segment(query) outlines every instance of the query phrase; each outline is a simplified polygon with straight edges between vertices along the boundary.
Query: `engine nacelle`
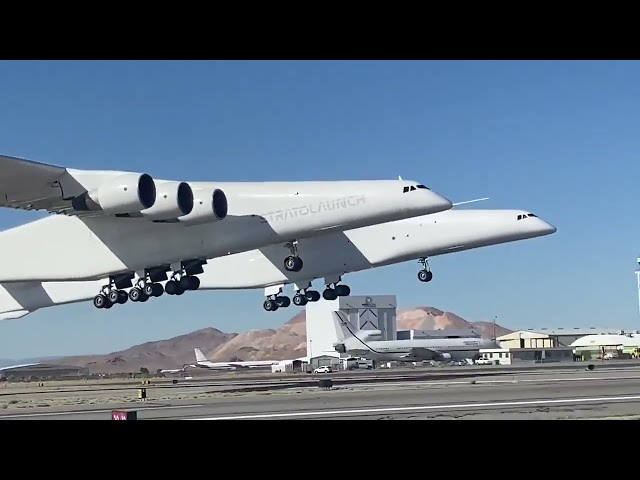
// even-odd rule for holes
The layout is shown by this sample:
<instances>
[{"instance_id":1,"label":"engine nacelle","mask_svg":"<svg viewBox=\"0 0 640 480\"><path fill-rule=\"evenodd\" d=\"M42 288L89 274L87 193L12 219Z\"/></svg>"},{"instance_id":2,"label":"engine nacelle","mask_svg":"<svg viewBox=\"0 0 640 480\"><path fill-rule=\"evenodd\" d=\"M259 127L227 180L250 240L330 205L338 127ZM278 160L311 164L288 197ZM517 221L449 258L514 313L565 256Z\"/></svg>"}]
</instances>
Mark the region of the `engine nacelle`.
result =
<instances>
[{"instance_id":1,"label":"engine nacelle","mask_svg":"<svg viewBox=\"0 0 640 480\"><path fill-rule=\"evenodd\" d=\"M189 225L197 225L215 222L222 220L227 217L228 209L228 201L226 195L223 190L211 187L212 188L198 188L194 189L194 205L192 211L177 219L182 223Z\"/></svg>"},{"instance_id":2,"label":"engine nacelle","mask_svg":"<svg viewBox=\"0 0 640 480\"><path fill-rule=\"evenodd\" d=\"M440 353L436 356L436 360L450 360L451 358L451 354L449 353Z\"/></svg>"},{"instance_id":3,"label":"engine nacelle","mask_svg":"<svg viewBox=\"0 0 640 480\"><path fill-rule=\"evenodd\" d=\"M154 205L140 212L147 219L156 221L173 220L191 213L194 207L194 195L191 187L187 182L167 181L156 181L157 197Z\"/></svg>"},{"instance_id":4,"label":"engine nacelle","mask_svg":"<svg viewBox=\"0 0 640 480\"><path fill-rule=\"evenodd\" d=\"M344 343L334 343L333 346L336 352L341 353L346 353L346 347Z\"/></svg>"},{"instance_id":5,"label":"engine nacelle","mask_svg":"<svg viewBox=\"0 0 640 480\"><path fill-rule=\"evenodd\" d=\"M152 177L147 174L127 173L107 180L97 188L73 199L72 206L76 211L100 211L110 214L129 214L153 207L156 202L156 185Z\"/></svg>"}]
</instances>

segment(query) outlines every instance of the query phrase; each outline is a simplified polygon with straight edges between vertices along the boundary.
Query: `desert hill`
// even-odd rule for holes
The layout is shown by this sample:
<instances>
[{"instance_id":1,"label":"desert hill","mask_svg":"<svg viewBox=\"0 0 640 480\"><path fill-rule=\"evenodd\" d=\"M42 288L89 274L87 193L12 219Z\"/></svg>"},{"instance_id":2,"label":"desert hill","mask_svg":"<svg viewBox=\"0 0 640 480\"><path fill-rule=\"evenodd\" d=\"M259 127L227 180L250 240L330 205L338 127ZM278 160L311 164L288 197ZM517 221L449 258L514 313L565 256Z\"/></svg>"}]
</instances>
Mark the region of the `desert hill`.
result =
<instances>
[{"instance_id":1,"label":"desert hill","mask_svg":"<svg viewBox=\"0 0 640 480\"><path fill-rule=\"evenodd\" d=\"M213 328L207 328L165 340L146 342L123 351L102 355L63 357L55 362L70 365L87 366L94 373L137 372L142 366L151 370L176 368L195 361L193 349L199 346L210 360L217 361L286 359L306 356L306 312L302 310L278 329L253 330L241 333L225 333ZM493 324L489 322L470 322L450 312L445 312L432 307L418 307L412 309L398 310L397 315L398 330L414 329L435 330L472 330L488 338L493 337ZM496 324L496 335L500 336L512 331Z\"/></svg>"}]
</instances>

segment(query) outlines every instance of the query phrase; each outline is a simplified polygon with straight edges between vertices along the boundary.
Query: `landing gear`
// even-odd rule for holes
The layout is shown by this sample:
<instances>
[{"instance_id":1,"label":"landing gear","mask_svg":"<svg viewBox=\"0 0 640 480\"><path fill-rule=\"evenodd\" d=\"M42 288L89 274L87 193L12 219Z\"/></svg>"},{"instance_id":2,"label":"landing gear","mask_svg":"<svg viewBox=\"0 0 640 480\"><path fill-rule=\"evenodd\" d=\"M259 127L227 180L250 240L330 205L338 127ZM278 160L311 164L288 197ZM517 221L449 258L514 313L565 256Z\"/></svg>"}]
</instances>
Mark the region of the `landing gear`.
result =
<instances>
[{"instance_id":1,"label":"landing gear","mask_svg":"<svg viewBox=\"0 0 640 480\"><path fill-rule=\"evenodd\" d=\"M101 309L110 309L113 305L126 303L128 299L127 293L122 289L130 286L130 279L116 279L110 276L109 283L101 288L101 292L94 297L93 303L96 308Z\"/></svg>"},{"instance_id":2,"label":"landing gear","mask_svg":"<svg viewBox=\"0 0 640 480\"><path fill-rule=\"evenodd\" d=\"M324 299L329 301L337 299L339 297L345 296L349 296L351 292L349 285L338 285L334 284L328 285L326 289L324 290L322 295Z\"/></svg>"},{"instance_id":3,"label":"landing gear","mask_svg":"<svg viewBox=\"0 0 640 480\"><path fill-rule=\"evenodd\" d=\"M142 303L147 302L149 298L162 296L165 292L170 295L181 295L186 291L197 290L200 286L200 280L196 275L203 273L203 266L207 262L204 260L195 259L180 262L179 267L172 274L170 279L166 273L172 269L169 265L159 266L146 269L143 273L137 273L141 277L133 284L134 273L124 274L117 277L110 277L109 284L101 288L101 292L94 298L94 307L99 308L110 308L116 304L124 304L128 300ZM159 282L169 279L164 287ZM123 289L131 287L128 293Z\"/></svg>"},{"instance_id":4,"label":"landing gear","mask_svg":"<svg viewBox=\"0 0 640 480\"><path fill-rule=\"evenodd\" d=\"M284 263L284 267L287 271L294 272L299 272L303 267L303 262L298 253L297 245L297 241L296 241L286 243L286 248L290 249L291 255L285 258Z\"/></svg>"},{"instance_id":5,"label":"landing gear","mask_svg":"<svg viewBox=\"0 0 640 480\"><path fill-rule=\"evenodd\" d=\"M165 290L167 294L180 296L187 291L194 291L198 289L200 285L200 279L193 275L189 275L184 272L175 272L171 279L165 284Z\"/></svg>"},{"instance_id":6,"label":"landing gear","mask_svg":"<svg viewBox=\"0 0 640 480\"><path fill-rule=\"evenodd\" d=\"M306 289L301 289L296 292L293 298L294 305L299 306L305 306L309 302L316 302L320 300L321 296L319 292L314 290Z\"/></svg>"},{"instance_id":7,"label":"landing gear","mask_svg":"<svg viewBox=\"0 0 640 480\"><path fill-rule=\"evenodd\" d=\"M276 295L272 295L263 302L263 308L267 311L275 311L281 308L285 308L289 307L291 303L291 299L286 296Z\"/></svg>"},{"instance_id":8,"label":"landing gear","mask_svg":"<svg viewBox=\"0 0 640 480\"><path fill-rule=\"evenodd\" d=\"M425 257L419 259L419 263L421 263L423 267L423 269L418 272L418 277L419 281L424 282L429 282L432 280L433 276L432 272L430 271L430 267L428 261L429 260Z\"/></svg>"}]
</instances>

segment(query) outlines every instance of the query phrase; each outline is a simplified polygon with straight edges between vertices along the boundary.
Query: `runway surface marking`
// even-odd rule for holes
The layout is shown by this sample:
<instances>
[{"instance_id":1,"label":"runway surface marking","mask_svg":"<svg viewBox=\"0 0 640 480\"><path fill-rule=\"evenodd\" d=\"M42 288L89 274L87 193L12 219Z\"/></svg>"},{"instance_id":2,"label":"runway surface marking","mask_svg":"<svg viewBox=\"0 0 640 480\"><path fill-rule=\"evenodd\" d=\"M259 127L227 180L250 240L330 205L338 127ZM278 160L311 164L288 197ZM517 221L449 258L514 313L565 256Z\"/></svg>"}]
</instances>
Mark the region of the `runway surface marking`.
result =
<instances>
[{"instance_id":1,"label":"runway surface marking","mask_svg":"<svg viewBox=\"0 0 640 480\"><path fill-rule=\"evenodd\" d=\"M81 410L75 411L31 413L17 414L0 415L0 420L8 418L40 417L49 416L76 415L102 413L109 413L113 411L126 410L135 410L138 412L148 410L162 410L194 408L199 408L207 405L197 404L199 405L184 405L180 406L176 405L166 406L160 406L142 407L136 408L133 404L131 407L106 409L86 410Z\"/></svg>"},{"instance_id":2,"label":"runway surface marking","mask_svg":"<svg viewBox=\"0 0 640 480\"><path fill-rule=\"evenodd\" d=\"M635 379L640 380L640 376L625 376L623 377L589 377L567 378L533 379L518 379L484 380L446 381L427 381L423 382L419 381L411 382L380 382L364 383L348 385L336 385L336 388L353 388L370 387L375 386L377 390L393 389L399 386L407 388L411 388L415 386L437 386L460 385L471 385L472 383L479 384L513 384L530 382L531 383L538 383L576 381L594 381L617 380L631 380ZM307 389L317 389L317 386L301 387ZM291 389L300 389L300 387L291 387Z\"/></svg>"},{"instance_id":3,"label":"runway surface marking","mask_svg":"<svg viewBox=\"0 0 640 480\"><path fill-rule=\"evenodd\" d=\"M482 407L502 407L525 406L582 403L589 403L612 402L634 400L640 400L640 395L634 396L606 397L576 398L520 401L476 403L456 404L431 405L407 407L395 407L373 408L342 410L331 410L299 412L241 415L198 418L184 419L187 420L230 420L272 418L302 417L319 416L385 413L456 409L472 409Z\"/></svg>"}]
</instances>

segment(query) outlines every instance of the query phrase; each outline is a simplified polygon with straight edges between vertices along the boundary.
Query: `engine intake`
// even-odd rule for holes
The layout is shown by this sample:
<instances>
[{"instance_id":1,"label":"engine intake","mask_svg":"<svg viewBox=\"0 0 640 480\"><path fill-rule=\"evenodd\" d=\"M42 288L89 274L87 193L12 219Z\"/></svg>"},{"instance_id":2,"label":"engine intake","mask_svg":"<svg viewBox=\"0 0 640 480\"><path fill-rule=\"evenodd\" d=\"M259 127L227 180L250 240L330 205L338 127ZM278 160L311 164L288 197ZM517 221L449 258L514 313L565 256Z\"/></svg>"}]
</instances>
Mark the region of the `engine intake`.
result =
<instances>
[{"instance_id":1,"label":"engine intake","mask_svg":"<svg viewBox=\"0 0 640 480\"><path fill-rule=\"evenodd\" d=\"M72 200L72 207L77 211L102 211L109 214L125 214L137 212L154 206L157 198L156 184L151 176L146 174L127 173L107 180L97 188L77 197Z\"/></svg>"},{"instance_id":2,"label":"engine intake","mask_svg":"<svg viewBox=\"0 0 640 480\"><path fill-rule=\"evenodd\" d=\"M195 198L193 208L191 212L177 219L187 225L197 225L216 222L225 219L228 213L228 201L226 195L223 190L211 187L212 188L196 188L194 194Z\"/></svg>"},{"instance_id":3,"label":"engine intake","mask_svg":"<svg viewBox=\"0 0 640 480\"><path fill-rule=\"evenodd\" d=\"M185 182L165 181L156 181L158 193L156 203L151 207L142 211L141 214L146 218L153 220L172 220L191 213L194 207L194 195L192 189L189 184Z\"/></svg>"}]
</instances>

